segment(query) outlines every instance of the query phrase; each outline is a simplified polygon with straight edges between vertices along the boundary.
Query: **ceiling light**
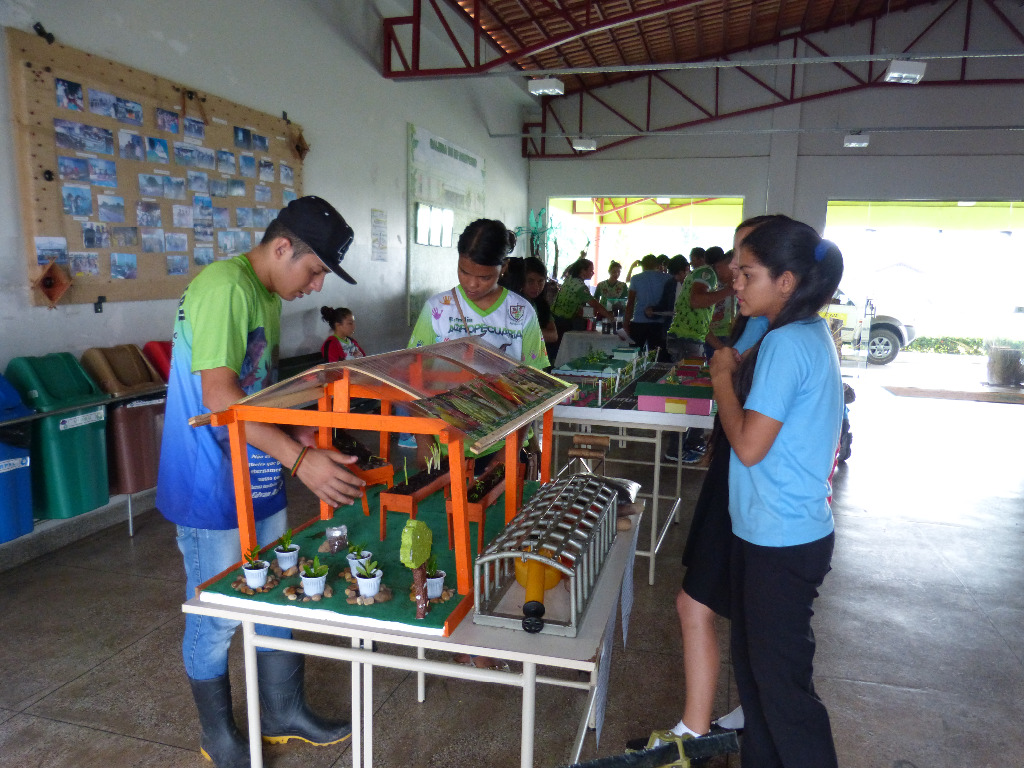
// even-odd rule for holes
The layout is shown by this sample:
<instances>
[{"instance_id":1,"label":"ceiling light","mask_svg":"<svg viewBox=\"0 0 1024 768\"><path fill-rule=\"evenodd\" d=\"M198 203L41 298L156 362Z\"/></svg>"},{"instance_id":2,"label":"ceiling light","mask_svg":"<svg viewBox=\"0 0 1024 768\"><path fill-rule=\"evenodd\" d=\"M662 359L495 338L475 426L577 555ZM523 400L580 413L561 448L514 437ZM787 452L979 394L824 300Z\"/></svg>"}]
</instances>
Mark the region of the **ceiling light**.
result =
<instances>
[{"instance_id":1,"label":"ceiling light","mask_svg":"<svg viewBox=\"0 0 1024 768\"><path fill-rule=\"evenodd\" d=\"M972 207L976 205L976 201L958 201L957 203L958 207Z\"/></svg>"},{"instance_id":2,"label":"ceiling light","mask_svg":"<svg viewBox=\"0 0 1024 768\"><path fill-rule=\"evenodd\" d=\"M529 92L533 95L546 95L559 96L564 94L564 83L556 77L549 77L547 78L532 79L528 81L528 86Z\"/></svg>"},{"instance_id":3,"label":"ceiling light","mask_svg":"<svg viewBox=\"0 0 1024 768\"><path fill-rule=\"evenodd\" d=\"M856 133L848 134L844 137L844 142L843 146L847 148L861 148L869 146L870 135L857 132Z\"/></svg>"},{"instance_id":4,"label":"ceiling light","mask_svg":"<svg viewBox=\"0 0 1024 768\"><path fill-rule=\"evenodd\" d=\"M893 60L888 67L884 78L885 82L904 84L916 84L921 81L925 73L927 63L920 61Z\"/></svg>"},{"instance_id":5,"label":"ceiling light","mask_svg":"<svg viewBox=\"0 0 1024 768\"><path fill-rule=\"evenodd\" d=\"M597 148L597 144L596 139L580 137L575 137L571 139L571 145L574 150L579 151L595 151Z\"/></svg>"},{"instance_id":6,"label":"ceiling light","mask_svg":"<svg viewBox=\"0 0 1024 768\"><path fill-rule=\"evenodd\" d=\"M655 198L655 202L660 205L667 205L671 203L671 199L666 197L659 197Z\"/></svg>"}]
</instances>

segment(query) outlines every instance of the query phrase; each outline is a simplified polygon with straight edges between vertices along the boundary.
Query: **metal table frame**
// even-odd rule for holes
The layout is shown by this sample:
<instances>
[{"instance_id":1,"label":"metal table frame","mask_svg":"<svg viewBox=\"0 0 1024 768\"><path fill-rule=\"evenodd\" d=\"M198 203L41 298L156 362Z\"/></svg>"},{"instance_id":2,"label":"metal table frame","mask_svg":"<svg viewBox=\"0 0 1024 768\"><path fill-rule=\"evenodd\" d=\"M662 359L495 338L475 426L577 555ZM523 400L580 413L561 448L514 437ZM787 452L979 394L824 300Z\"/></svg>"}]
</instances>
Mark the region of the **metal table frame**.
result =
<instances>
[{"instance_id":1,"label":"metal table frame","mask_svg":"<svg viewBox=\"0 0 1024 768\"><path fill-rule=\"evenodd\" d=\"M553 453L557 455L559 437L572 435L595 426L617 429L615 436L621 447L628 443L652 443L654 447L654 475L651 493L639 495L651 498L651 522L649 550L637 550L636 555L649 558L648 584L653 585L655 578L655 557L667 533L669 523L677 519L681 493L683 469L700 470L705 468L683 464L680 451L675 462L676 476L675 496L661 495L662 437L663 432L681 432L689 428L713 428L714 417L632 410L570 406L555 406L553 416L554 422L572 425L572 430L553 428ZM659 505L661 498L674 502L672 509L659 530ZM650 464L633 459L608 456L605 461L625 464ZM639 433L652 432L653 438Z\"/></svg>"},{"instance_id":2,"label":"metal table frame","mask_svg":"<svg viewBox=\"0 0 1024 768\"><path fill-rule=\"evenodd\" d=\"M468 615L449 637L422 635L409 630L371 628L347 622L345 616L324 610L308 609L308 616L286 615L261 609L261 604L229 606L193 598L183 605L184 612L242 621L248 722L252 768L263 768L257 676L256 648L271 648L350 662L352 668L351 703L353 766L372 768L373 667L401 669L417 672L418 701L425 701L425 675L430 674L522 688L521 768L532 768L534 761L535 700L538 682L587 691L587 701L573 745L570 763L579 761L588 726L592 724L598 692L598 670L602 644L617 606L624 575L634 562L635 540L634 530L619 533L606 560L580 632L573 638L476 625ZM497 657L522 663L522 673L488 670L425 658L426 650ZM351 639L351 648L256 635L256 623ZM551 667L588 673L586 682L538 675L538 667ZM387 653L386 645L416 648L416 658ZM633 516L633 526L639 526L640 514ZM376 642L376 651L368 650Z\"/></svg>"}]
</instances>

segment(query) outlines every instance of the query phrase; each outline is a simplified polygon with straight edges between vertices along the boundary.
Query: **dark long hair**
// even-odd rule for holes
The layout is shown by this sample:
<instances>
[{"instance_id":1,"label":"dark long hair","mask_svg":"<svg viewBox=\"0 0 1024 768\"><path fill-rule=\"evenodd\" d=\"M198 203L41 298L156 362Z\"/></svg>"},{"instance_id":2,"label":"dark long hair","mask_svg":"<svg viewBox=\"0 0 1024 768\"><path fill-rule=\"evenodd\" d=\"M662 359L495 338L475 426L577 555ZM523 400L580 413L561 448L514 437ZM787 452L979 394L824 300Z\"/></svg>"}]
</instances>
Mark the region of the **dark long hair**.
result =
<instances>
[{"instance_id":1,"label":"dark long hair","mask_svg":"<svg viewBox=\"0 0 1024 768\"><path fill-rule=\"evenodd\" d=\"M347 317L353 314L351 309L344 307L334 308L326 306L322 306L320 310L322 320L333 330L334 325L342 323Z\"/></svg>"},{"instance_id":2,"label":"dark long hair","mask_svg":"<svg viewBox=\"0 0 1024 768\"><path fill-rule=\"evenodd\" d=\"M829 301L837 289L843 273L843 256L835 244L821 238L809 225L786 218L766 222L749 233L740 246L749 249L774 280L789 270L797 280L794 289L781 310L769 327L768 332L789 324L810 319ZM745 402L751 386L762 338L745 358L737 370L734 385L741 403Z\"/></svg>"},{"instance_id":3,"label":"dark long hair","mask_svg":"<svg viewBox=\"0 0 1024 768\"><path fill-rule=\"evenodd\" d=\"M551 318L550 306L545 295L547 291L543 290L535 299L530 300L537 312L538 320L543 327ZM523 259L524 270L523 277L524 286L526 276L532 273L547 278L546 266L538 257L531 256Z\"/></svg>"},{"instance_id":4,"label":"dark long hair","mask_svg":"<svg viewBox=\"0 0 1024 768\"><path fill-rule=\"evenodd\" d=\"M565 272L568 277L578 278L581 273L588 267L593 267L593 263L588 259L582 257L574 262L567 268Z\"/></svg>"},{"instance_id":5,"label":"dark long hair","mask_svg":"<svg viewBox=\"0 0 1024 768\"><path fill-rule=\"evenodd\" d=\"M505 263L505 267L503 275L498 280L499 285L517 294L522 294L525 283L526 275L526 270L523 258L508 258Z\"/></svg>"},{"instance_id":6,"label":"dark long hair","mask_svg":"<svg viewBox=\"0 0 1024 768\"><path fill-rule=\"evenodd\" d=\"M735 227L735 232L748 228L756 228L770 221L793 221L789 217L782 214L765 214L748 218ZM749 320L747 316L739 314L734 322L727 346L734 347L743 333Z\"/></svg>"},{"instance_id":7,"label":"dark long hair","mask_svg":"<svg viewBox=\"0 0 1024 768\"><path fill-rule=\"evenodd\" d=\"M457 245L459 255L467 257L476 264L483 266L500 266L508 254L514 250L516 243L516 237L500 220L478 219L467 226L459 238Z\"/></svg>"}]
</instances>

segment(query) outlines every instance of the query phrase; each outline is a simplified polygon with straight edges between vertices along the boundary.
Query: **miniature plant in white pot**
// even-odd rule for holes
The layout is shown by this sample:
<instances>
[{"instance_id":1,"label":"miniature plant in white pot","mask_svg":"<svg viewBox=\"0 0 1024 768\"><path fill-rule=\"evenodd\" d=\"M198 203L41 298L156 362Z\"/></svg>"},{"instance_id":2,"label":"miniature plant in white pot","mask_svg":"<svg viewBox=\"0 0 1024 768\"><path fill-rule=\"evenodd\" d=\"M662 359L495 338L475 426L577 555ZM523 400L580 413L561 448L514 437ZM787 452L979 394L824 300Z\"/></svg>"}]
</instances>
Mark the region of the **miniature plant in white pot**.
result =
<instances>
[{"instance_id":1,"label":"miniature plant in white pot","mask_svg":"<svg viewBox=\"0 0 1024 768\"><path fill-rule=\"evenodd\" d=\"M261 559L258 546L255 546L244 553L243 573L248 587L252 589L260 589L266 584L269 567L269 562Z\"/></svg>"},{"instance_id":2,"label":"miniature plant in white pot","mask_svg":"<svg viewBox=\"0 0 1024 768\"><path fill-rule=\"evenodd\" d=\"M292 543L292 530L288 529L280 538L280 544L276 546L274 550L277 562L282 571L287 571L296 565L299 554L299 546Z\"/></svg>"},{"instance_id":3,"label":"miniature plant in white pot","mask_svg":"<svg viewBox=\"0 0 1024 768\"><path fill-rule=\"evenodd\" d=\"M368 562L372 556L372 552L364 549L362 543L354 543L349 546L346 557L348 562L350 573L355 576L358 570Z\"/></svg>"},{"instance_id":4,"label":"miniature plant in white pot","mask_svg":"<svg viewBox=\"0 0 1024 768\"><path fill-rule=\"evenodd\" d=\"M441 597L443 592L446 572L437 568L437 562L435 557L432 553L426 564L426 590L428 599L437 599Z\"/></svg>"},{"instance_id":5,"label":"miniature plant in white pot","mask_svg":"<svg viewBox=\"0 0 1024 768\"><path fill-rule=\"evenodd\" d=\"M355 573L356 578L360 595L365 598L372 598L379 592L382 578L382 571L378 569L376 560L368 562L364 562L360 565Z\"/></svg>"},{"instance_id":6,"label":"miniature plant in white pot","mask_svg":"<svg viewBox=\"0 0 1024 768\"><path fill-rule=\"evenodd\" d=\"M315 556L312 562L307 562L302 565L300 575L303 591L307 597L312 597L323 594L329 569L328 565L320 563L318 556Z\"/></svg>"}]
</instances>

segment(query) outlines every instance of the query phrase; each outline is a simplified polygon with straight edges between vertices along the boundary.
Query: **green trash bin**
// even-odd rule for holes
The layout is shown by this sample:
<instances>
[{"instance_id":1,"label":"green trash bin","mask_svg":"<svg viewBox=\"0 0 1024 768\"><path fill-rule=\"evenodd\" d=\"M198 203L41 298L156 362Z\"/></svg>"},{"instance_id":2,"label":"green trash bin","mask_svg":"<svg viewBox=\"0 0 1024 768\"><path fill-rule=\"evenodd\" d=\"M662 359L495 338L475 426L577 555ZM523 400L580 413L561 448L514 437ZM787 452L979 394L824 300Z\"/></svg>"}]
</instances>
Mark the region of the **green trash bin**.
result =
<instances>
[{"instance_id":1,"label":"green trash bin","mask_svg":"<svg viewBox=\"0 0 1024 768\"><path fill-rule=\"evenodd\" d=\"M32 426L31 463L33 509L36 517L51 519L69 518L105 505L109 502L109 494L105 420L106 405L93 405L109 398L89 377L71 353L55 353L42 356L13 358L8 365L5 376L21 395L24 402L41 414Z\"/></svg>"}]
</instances>

